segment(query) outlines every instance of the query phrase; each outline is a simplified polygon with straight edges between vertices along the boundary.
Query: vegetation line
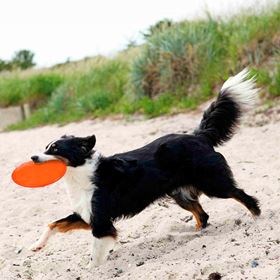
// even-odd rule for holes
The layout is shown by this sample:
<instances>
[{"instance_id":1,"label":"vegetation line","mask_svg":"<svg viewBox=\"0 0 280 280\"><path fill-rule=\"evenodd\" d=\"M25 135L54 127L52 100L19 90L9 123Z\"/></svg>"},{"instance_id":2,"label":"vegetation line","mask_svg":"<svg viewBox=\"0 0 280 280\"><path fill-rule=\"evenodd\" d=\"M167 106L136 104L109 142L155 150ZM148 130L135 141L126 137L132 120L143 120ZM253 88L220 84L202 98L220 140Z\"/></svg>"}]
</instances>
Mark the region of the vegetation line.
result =
<instances>
[{"instance_id":1,"label":"vegetation line","mask_svg":"<svg viewBox=\"0 0 280 280\"><path fill-rule=\"evenodd\" d=\"M249 65L257 76L258 85L263 88L263 96L265 100L272 100L280 96L280 4L271 9L258 14L243 14L224 21L209 17L205 20L174 22L164 20L151 27L149 32L145 34L145 43L139 47L131 43L127 49L121 52L113 58L97 57L74 63L68 63L43 70L35 70L15 71L0 74L0 106L4 107L18 104L29 103L32 109L31 117L24 121L10 127L9 129L22 129L52 123L65 123L86 118L105 116L116 114L128 115L137 113L141 113L151 117L193 108L216 93L224 80Z\"/></svg>"}]
</instances>

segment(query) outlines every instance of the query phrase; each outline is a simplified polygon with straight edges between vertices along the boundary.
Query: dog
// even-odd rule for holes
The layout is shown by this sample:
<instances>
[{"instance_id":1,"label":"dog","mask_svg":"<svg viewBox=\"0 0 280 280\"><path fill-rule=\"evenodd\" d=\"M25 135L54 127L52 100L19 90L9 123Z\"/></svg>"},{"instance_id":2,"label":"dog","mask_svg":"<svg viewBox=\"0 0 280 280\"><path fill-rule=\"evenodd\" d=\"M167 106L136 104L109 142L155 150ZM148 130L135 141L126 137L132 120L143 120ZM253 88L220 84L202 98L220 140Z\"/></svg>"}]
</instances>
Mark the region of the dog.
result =
<instances>
[{"instance_id":1,"label":"dog","mask_svg":"<svg viewBox=\"0 0 280 280\"><path fill-rule=\"evenodd\" d=\"M90 264L96 266L103 263L114 246L117 238L117 231L113 224L117 219L131 217L140 212L157 199L167 196L172 197L180 207L191 212L195 216L197 230L206 228L209 217L200 204L198 199L201 194L211 197L227 199L232 198L244 205L255 217L261 214L258 200L247 194L238 187L231 170L222 154L216 152L214 148L228 141L234 134L242 116L253 104L258 92L254 78L249 79L249 71L245 69L237 75L228 79L222 87L216 99L204 113L200 125L192 134L171 134L161 137L139 149L106 157L94 149L96 139L94 135L86 137L63 136L59 139L48 144L43 154L30 157L35 163L56 159L64 161L68 165L65 177L68 192L72 206L73 213L66 217L49 224L44 232L37 242L31 246L31 250L36 251L44 247L51 236L58 232L66 232L79 229L91 230L93 237L93 252Z\"/></svg>"}]
</instances>

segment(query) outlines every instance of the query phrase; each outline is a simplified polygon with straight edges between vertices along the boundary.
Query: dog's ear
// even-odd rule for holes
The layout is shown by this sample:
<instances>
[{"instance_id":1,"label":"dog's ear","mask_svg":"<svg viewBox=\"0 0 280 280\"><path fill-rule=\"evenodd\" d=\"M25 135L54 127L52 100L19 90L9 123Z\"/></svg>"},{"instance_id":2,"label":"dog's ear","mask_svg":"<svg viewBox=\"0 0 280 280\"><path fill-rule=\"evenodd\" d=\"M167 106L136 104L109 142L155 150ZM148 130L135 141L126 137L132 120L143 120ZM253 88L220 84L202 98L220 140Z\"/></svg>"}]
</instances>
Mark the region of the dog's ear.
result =
<instances>
[{"instance_id":1,"label":"dog's ear","mask_svg":"<svg viewBox=\"0 0 280 280\"><path fill-rule=\"evenodd\" d=\"M85 138L85 139L87 146L89 150L93 149L93 146L94 148L96 142L96 138L95 135L92 135Z\"/></svg>"}]
</instances>

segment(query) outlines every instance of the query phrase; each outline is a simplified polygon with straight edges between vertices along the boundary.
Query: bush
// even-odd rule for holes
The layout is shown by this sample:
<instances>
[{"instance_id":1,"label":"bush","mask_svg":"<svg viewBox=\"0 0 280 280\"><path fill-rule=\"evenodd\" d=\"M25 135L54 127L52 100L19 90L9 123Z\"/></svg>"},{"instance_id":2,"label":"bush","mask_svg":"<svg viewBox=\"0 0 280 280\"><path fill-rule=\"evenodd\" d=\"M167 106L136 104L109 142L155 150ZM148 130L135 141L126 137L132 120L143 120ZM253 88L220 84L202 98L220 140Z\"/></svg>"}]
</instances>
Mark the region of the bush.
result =
<instances>
[{"instance_id":1,"label":"bush","mask_svg":"<svg viewBox=\"0 0 280 280\"><path fill-rule=\"evenodd\" d=\"M174 97L200 95L209 96L215 92L216 85L241 69L249 64L258 66L272 56L276 56L279 51L280 33L280 4L274 10L257 15L242 15L231 19L227 21L221 21L215 20L210 17L206 20L196 21L191 22L187 21L180 23L174 24L170 27L147 38L147 42L141 54L133 63L131 76L132 86L135 93L139 96L146 96L153 98L158 95L173 91Z\"/></svg>"},{"instance_id":2,"label":"bush","mask_svg":"<svg viewBox=\"0 0 280 280\"><path fill-rule=\"evenodd\" d=\"M128 68L127 63L111 60L101 66L93 67L88 73L82 74L77 74L68 79L60 86L54 90L47 104L44 108L39 110L31 117L30 124L37 123L41 124L50 123L71 121L93 116L100 116L106 114L111 114L117 111L117 104L121 99L125 92L125 88L127 83L127 76Z\"/></svg>"},{"instance_id":3,"label":"bush","mask_svg":"<svg viewBox=\"0 0 280 280\"><path fill-rule=\"evenodd\" d=\"M276 97L280 96L280 64L279 64L276 72L274 76L273 74L272 82L270 86L269 87L269 91L270 95L274 96L272 97Z\"/></svg>"},{"instance_id":4,"label":"bush","mask_svg":"<svg viewBox=\"0 0 280 280\"><path fill-rule=\"evenodd\" d=\"M264 98L274 98L280 95L280 67L279 57L280 35L280 7L278 3L272 10L264 11L256 15L244 14L222 21L209 17L205 20L187 21L178 23L160 22L150 29L144 45L121 52L113 59L103 57L89 58L79 62L70 62L64 65L59 65L39 74L35 71L25 76L12 75L8 76L0 76L0 106L29 102L38 108L29 119L16 127L25 127L48 123L65 122L86 118L120 113L125 114L142 113L150 117L186 109L193 109L217 92L224 80L236 73L246 66L254 69L252 74L256 74L258 86L265 91Z\"/></svg>"},{"instance_id":5,"label":"bush","mask_svg":"<svg viewBox=\"0 0 280 280\"><path fill-rule=\"evenodd\" d=\"M209 18L209 21L193 22L186 22L176 25L169 29L150 38L145 49L140 57L136 59L132 67L132 81L134 85L135 92L140 96L145 95L151 97L167 92L174 92L181 95L187 95L190 85L198 82L207 72L208 78L215 71L211 71L215 65L221 62L224 58L226 52L224 47L227 43L227 37L223 36L218 23Z\"/></svg>"},{"instance_id":6,"label":"bush","mask_svg":"<svg viewBox=\"0 0 280 280\"><path fill-rule=\"evenodd\" d=\"M44 103L50 98L52 93L64 82L64 78L62 76L52 73L49 73L45 74L41 74L33 76L27 79L26 80L27 85L25 95L24 93L23 101L25 102L38 103Z\"/></svg>"},{"instance_id":7,"label":"bush","mask_svg":"<svg viewBox=\"0 0 280 280\"><path fill-rule=\"evenodd\" d=\"M64 80L61 75L53 74L38 74L33 76L22 78L16 76L12 77L7 77L0 79L0 106L4 107L13 105L17 105L22 104L26 102L30 103L32 107L37 108L38 104L42 105L50 97L52 93Z\"/></svg>"},{"instance_id":8,"label":"bush","mask_svg":"<svg viewBox=\"0 0 280 280\"><path fill-rule=\"evenodd\" d=\"M22 103L24 92L26 92L27 85L26 80L19 79L18 77L11 77L13 78L7 77L2 77L4 78L0 78L0 105L1 107L5 107L15 105Z\"/></svg>"}]
</instances>

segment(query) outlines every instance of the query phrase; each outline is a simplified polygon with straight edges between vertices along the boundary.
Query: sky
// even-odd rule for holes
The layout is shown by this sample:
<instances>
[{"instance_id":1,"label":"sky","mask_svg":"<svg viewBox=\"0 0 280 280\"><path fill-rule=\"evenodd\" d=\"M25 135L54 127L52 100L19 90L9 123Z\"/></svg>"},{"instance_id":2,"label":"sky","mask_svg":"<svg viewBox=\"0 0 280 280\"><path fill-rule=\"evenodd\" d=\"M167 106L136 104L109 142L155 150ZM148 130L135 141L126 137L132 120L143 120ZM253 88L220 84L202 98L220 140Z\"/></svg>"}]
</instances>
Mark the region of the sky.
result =
<instances>
[{"instance_id":1,"label":"sky","mask_svg":"<svg viewBox=\"0 0 280 280\"><path fill-rule=\"evenodd\" d=\"M35 61L39 67L44 67L65 61L69 58L74 61L89 56L93 56L98 54L107 55L112 55L126 46L130 40L141 40L141 33L161 19L167 18L176 21L184 19L191 19L205 15L206 9L215 16L223 16L232 13L237 13L240 9L264 6L271 2L277 2L277 0L154 0L78 0L12 0L6 1L2 0L0 4L0 59L10 60L16 51L22 49L29 49L35 53Z\"/></svg>"}]
</instances>

